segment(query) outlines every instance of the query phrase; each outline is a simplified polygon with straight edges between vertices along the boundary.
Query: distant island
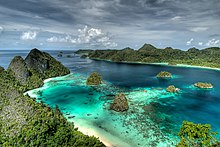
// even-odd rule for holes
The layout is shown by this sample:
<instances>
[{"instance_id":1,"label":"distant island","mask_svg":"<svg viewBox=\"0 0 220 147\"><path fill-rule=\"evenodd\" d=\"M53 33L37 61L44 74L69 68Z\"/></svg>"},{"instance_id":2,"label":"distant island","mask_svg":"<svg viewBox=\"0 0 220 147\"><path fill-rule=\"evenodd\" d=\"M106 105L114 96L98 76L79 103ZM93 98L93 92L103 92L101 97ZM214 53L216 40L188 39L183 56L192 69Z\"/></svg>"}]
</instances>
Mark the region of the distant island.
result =
<instances>
[{"instance_id":1,"label":"distant island","mask_svg":"<svg viewBox=\"0 0 220 147\"><path fill-rule=\"evenodd\" d=\"M185 51L178 49L174 49L170 47L166 47L165 49L161 49L157 48L150 44L144 44L140 49L136 50L133 49L128 47L120 50L115 50L117 49L111 50L110 49L104 50L82 50L82 49L75 52L77 54L81 54L83 58L87 57L91 59L102 60L106 60L114 62L120 62L141 63L167 63L168 65L172 65L183 64L197 66L216 68L220 68L220 48L218 47L213 47L200 50L196 48L191 48L186 51Z\"/></svg>"},{"instance_id":2,"label":"distant island","mask_svg":"<svg viewBox=\"0 0 220 147\"><path fill-rule=\"evenodd\" d=\"M161 72L157 74L157 78L167 79L168 77L168 79L172 78L172 74L169 72L165 71L161 71Z\"/></svg>"},{"instance_id":3,"label":"distant island","mask_svg":"<svg viewBox=\"0 0 220 147\"><path fill-rule=\"evenodd\" d=\"M37 88L43 85L43 81L48 78L66 75L70 73L70 71L58 61L48 54L37 49L32 49L25 59L20 56L14 57L6 71L3 67L0 67L0 146L92 146L101 147L106 146L96 138L85 135L77 130L72 123L68 122L59 109L57 105L55 109L43 103L37 103L35 99L23 95L24 92L31 89Z\"/></svg>"},{"instance_id":4,"label":"distant island","mask_svg":"<svg viewBox=\"0 0 220 147\"><path fill-rule=\"evenodd\" d=\"M202 89L212 89L213 87L214 86L210 83L204 82L198 82L194 84L194 86Z\"/></svg>"}]
</instances>

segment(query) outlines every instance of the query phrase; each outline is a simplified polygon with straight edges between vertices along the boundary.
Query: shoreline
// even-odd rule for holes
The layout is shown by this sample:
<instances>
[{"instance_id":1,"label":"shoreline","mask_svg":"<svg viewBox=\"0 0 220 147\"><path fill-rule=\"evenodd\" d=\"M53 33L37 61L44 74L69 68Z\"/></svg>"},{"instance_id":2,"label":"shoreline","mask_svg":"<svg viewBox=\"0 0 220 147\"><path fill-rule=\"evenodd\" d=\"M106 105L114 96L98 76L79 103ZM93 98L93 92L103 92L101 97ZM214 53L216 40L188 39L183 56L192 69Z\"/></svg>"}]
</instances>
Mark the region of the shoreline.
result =
<instances>
[{"instance_id":1,"label":"shoreline","mask_svg":"<svg viewBox=\"0 0 220 147\"><path fill-rule=\"evenodd\" d=\"M129 145L127 145L127 143L122 140L121 140L115 136L105 131L104 132L102 128L99 128L95 126L89 125L89 123L80 119L80 120L73 121L72 119L65 118L70 122L74 122L74 128L78 128L78 131L82 132L84 134L89 136L93 136L99 139L105 146L110 147L122 147L124 146L129 147ZM137 62L133 64L144 64L154 65L171 66L176 67L177 65L179 66L192 68L190 67L192 66L190 66L182 64L172 65L168 65L168 63L137 63ZM58 78L60 77L56 77L52 78L49 78L44 80L44 84L54 79L54 78ZM109 62L117 63L118 62L108 61ZM124 62L124 64L129 63L131 62ZM200 67L203 68L208 69L210 68ZM216 69L219 71L220 69ZM69 75L64 75L66 76L70 75L68 74ZM195 68L196 67L192 67L193 68ZM201 68L199 67L198 67L197 68ZM134 63L130 63L132 64Z\"/></svg>"},{"instance_id":2,"label":"shoreline","mask_svg":"<svg viewBox=\"0 0 220 147\"><path fill-rule=\"evenodd\" d=\"M116 136L115 136L110 133L106 131L101 128L94 126L88 123L86 120L82 119L76 120L74 121L70 119L66 119L70 122L73 122L74 124L74 128L78 128L78 131L82 132L84 134L89 136L93 136L97 138L107 147L124 147L124 146L128 147L132 147L131 145L126 142L125 142Z\"/></svg>"},{"instance_id":3,"label":"shoreline","mask_svg":"<svg viewBox=\"0 0 220 147\"><path fill-rule=\"evenodd\" d=\"M68 118L68 115L67 117L63 111L62 113L65 118L66 118L68 122L73 122L74 124L74 128L78 128L78 131L85 135L97 137L96 138L99 140L107 147L122 147L126 146L127 147L131 147L128 143L123 140L122 140L116 136L115 136L109 132L104 130L103 128L98 128L100 127L96 126L85 120L80 118L78 119ZM30 90L23 93L23 95L27 95L31 97L32 98L37 98L37 94L38 95L35 90L37 90L37 92L40 88L42 90L47 88L45 85L47 85L47 83L55 79L57 79L65 77L69 75L70 74L59 77L49 78L44 80L43 83L44 81L44 86L35 89Z\"/></svg>"},{"instance_id":4,"label":"shoreline","mask_svg":"<svg viewBox=\"0 0 220 147\"><path fill-rule=\"evenodd\" d=\"M117 62L109 60L101 59L97 59L95 58L93 59L87 58L91 60L103 61L115 63L129 64L133 64L148 65L159 65L163 66L176 67L191 68L206 69L220 71L220 68L208 67L204 66L190 65L186 64L182 64L170 65L167 63L166 62L162 63L151 63L137 62L133 62L125 61Z\"/></svg>"},{"instance_id":5,"label":"shoreline","mask_svg":"<svg viewBox=\"0 0 220 147\"><path fill-rule=\"evenodd\" d=\"M79 131L85 135L92 136L96 137L97 138L107 147L114 147L114 145L113 145L105 138L95 131L90 128L89 129L84 126L78 125L76 125L75 121L74 124L74 128L78 128L78 132Z\"/></svg>"}]
</instances>

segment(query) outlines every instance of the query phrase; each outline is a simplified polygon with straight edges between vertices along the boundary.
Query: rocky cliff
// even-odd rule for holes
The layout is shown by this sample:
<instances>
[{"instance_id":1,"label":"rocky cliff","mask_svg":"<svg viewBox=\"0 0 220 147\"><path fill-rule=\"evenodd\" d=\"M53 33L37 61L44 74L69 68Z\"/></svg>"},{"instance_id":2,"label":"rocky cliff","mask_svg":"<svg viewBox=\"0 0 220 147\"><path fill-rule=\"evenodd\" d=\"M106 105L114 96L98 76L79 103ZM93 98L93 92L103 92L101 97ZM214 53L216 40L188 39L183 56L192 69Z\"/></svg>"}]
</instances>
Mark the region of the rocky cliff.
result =
<instances>
[{"instance_id":1,"label":"rocky cliff","mask_svg":"<svg viewBox=\"0 0 220 147\"><path fill-rule=\"evenodd\" d=\"M120 112L127 111L129 108L127 99L124 93L119 93L119 94L115 96L115 98L113 102L110 106L110 110L111 109L115 111Z\"/></svg>"},{"instance_id":2,"label":"rocky cliff","mask_svg":"<svg viewBox=\"0 0 220 147\"><path fill-rule=\"evenodd\" d=\"M46 52L42 52L39 50L35 48L36 49L32 49L25 59L25 61L29 70L31 70L40 74L46 74L46 75L47 76L59 76L64 75L70 73L69 69L68 69L62 65L62 64L47 53ZM47 74L51 74L49 75L47 75ZM49 72L51 73L48 73Z\"/></svg>"},{"instance_id":3,"label":"rocky cliff","mask_svg":"<svg viewBox=\"0 0 220 147\"><path fill-rule=\"evenodd\" d=\"M16 79L16 80L20 82L20 84L26 85L27 89L31 89L37 87L42 84L43 84L43 80L47 78L65 75L70 73L69 69L68 69L64 66L62 64L47 53L41 51L37 49L32 49L25 59L25 61L22 57L18 56L14 57L9 66L8 70L12 72L12 73ZM33 80L35 81L33 84Z\"/></svg>"},{"instance_id":4,"label":"rocky cliff","mask_svg":"<svg viewBox=\"0 0 220 147\"><path fill-rule=\"evenodd\" d=\"M40 73L42 73L48 69L49 69L49 60L46 53L42 52L37 49L32 49L28 55L25 59L25 61L29 69L33 69Z\"/></svg>"},{"instance_id":5,"label":"rocky cliff","mask_svg":"<svg viewBox=\"0 0 220 147\"><path fill-rule=\"evenodd\" d=\"M89 85L100 85L102 82L102 78L100 74L96 72L93 72L87 79L86 84Z\"/></svg>"},{"instance_id":6,"label":"rocky cliff","mask_svg":"<svg viewBox=\"0 0 220 147\"><path fill-rule=\"evenodd\" d=\"M8 70L10 70L14 76L21 84L25 84L28 80L29 76L30 78L31 73L30 73L26 64L24 60L21 56L15 56L11 62L8 68Z\"/></svg>"}]
</instances>

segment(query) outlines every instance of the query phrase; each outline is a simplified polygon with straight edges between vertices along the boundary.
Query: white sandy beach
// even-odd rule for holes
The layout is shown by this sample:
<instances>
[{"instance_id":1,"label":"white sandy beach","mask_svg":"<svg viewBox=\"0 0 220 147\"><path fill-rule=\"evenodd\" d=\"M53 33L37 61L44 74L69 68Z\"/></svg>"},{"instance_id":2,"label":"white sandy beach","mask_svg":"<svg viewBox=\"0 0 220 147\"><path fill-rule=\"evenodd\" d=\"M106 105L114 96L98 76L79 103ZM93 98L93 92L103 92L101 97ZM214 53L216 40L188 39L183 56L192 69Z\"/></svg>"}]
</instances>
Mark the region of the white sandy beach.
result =
<instances>
[{"instance_id":1,"label":"white sandy beach","mask_svg":"<svg viewBox=\"0 0 220 147\"><path fill-rule=\"evenodd\" d=\"M131 147L131 145L130 145L125 142L124 142L119 138L115 136L114 136L111 134L100 128L96 127L91 128L92 125L87 122L84 120L76 120L78 121L74 121L74 125L76 129L77 127L79 131L86 135L90 136L94 136L98 138L99 138L100 141L108 147Z\"/></svg>"}]
</instances>

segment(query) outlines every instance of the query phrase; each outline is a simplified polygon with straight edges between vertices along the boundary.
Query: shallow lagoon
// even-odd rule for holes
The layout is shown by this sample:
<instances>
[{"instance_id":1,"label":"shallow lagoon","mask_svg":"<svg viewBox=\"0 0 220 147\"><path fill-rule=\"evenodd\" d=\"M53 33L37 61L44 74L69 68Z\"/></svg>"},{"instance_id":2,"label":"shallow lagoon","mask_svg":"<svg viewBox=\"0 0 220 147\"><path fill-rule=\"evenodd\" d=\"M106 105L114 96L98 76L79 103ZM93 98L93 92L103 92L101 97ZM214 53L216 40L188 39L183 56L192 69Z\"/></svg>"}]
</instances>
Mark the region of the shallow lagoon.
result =
<instances>
[{"instance_id":1,"label":"shallow lagoon","mask_svg":"<svg viewBox=\"0 0 220 147\"><path fill-rule=\"evenodd\" d=\"M165 90L156 88L140 88L130 89L117 87L109 83L104 84L96 87L90 87L85 85L86 78L78 74L73 73L67 76L51 79L46 81L44 87L33 90L28 92L30 96L37 98L37 101L42 101L53 107L57 104L68 120L74 122L78 126L83 126L83 127L97 132L109 142L116 146L151 146L171 144L176 142L169 137L173 137L176 139L175 135L167 134L167 131L162 131L167 128L163 126L163 121L171 117L164 113L159 112L157 107L161 107L160 109L163 110L158 101L160 99L175 99L174 95L166 92ZM130 110L127 112L120 113L109 110L109 105L115 97L111 96L119 92L125 92L129 101Z\"/></svg>"},{"instance_id":2,"label":"shallow lagoon","mask_svg":"<svg viewBox=\"0 0 220 147\"><path fill-rule=\"evenodd\" d=\"M39 101L43 101L53 107L57 104L66 117L70 121L74 121L75 125L87 129L94 131L98 136L102 136L106 140L116 146L173 146L178 140L177 134L181 125L183 120L192 121L196 123L211 123L214 131L220 132L220 124L219 120L220 112L220 71L193 68L189 68L148 65L120 64L112 63L101 61L94 61L87 59L81 59L78 57L69 58L68 64L73 63L69 67L73 73L66 76L47 80L44 87L31 91L31 96L37 97ZM128 99L130 108L128 112L119 113L109 110L109 104L112 102L113 96L110 96L120 92L125 92ZM93 71L97 71L102 74L106 84L93 88L85 85L86 77ZM201 90L193 87L192 84L199 81L207 81L213 83L215 88L211 90ZM154 75L163 70L169 71L175 75L173 79L169 80L158 80ZM172 84L181 89L180 94L171 94L165 91L165 88Z\"/></svg>"}]
</instances>

